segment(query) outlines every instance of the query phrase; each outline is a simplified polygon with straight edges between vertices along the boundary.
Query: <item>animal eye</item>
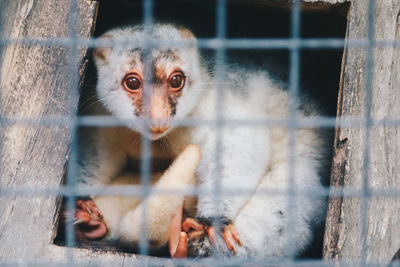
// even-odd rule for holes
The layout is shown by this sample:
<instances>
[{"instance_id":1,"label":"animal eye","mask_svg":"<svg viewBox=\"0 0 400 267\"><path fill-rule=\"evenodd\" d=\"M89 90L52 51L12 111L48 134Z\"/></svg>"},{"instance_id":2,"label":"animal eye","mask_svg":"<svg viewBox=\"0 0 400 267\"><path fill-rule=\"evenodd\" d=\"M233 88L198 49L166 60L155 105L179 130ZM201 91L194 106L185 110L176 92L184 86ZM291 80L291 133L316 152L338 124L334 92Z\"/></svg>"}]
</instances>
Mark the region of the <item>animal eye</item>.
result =
<instances>
[{"instance_id":1,"label":"animal eye","mask_svg":"<svg viewBox=\"0 0 400 267\"><path fill-rule=\"evenodd\" d=\"M125 89L129 91L135 91L141 88L141 83L142 85L140 78L137 74L127 74L124 78L122 83Z\"/></svg>"},{"instance_id":2,"label":"animal eye","mask_svg":"<svg viewBox=\"0 0 400 267\"><path fill-rule=\"evenodd\" d=\"M171 88L175 89L173 90L178 90L182 88L183 88L185 80L183 73L178 72L173 74L172 75L169 81Z\"/></svg>"}]
</instances>

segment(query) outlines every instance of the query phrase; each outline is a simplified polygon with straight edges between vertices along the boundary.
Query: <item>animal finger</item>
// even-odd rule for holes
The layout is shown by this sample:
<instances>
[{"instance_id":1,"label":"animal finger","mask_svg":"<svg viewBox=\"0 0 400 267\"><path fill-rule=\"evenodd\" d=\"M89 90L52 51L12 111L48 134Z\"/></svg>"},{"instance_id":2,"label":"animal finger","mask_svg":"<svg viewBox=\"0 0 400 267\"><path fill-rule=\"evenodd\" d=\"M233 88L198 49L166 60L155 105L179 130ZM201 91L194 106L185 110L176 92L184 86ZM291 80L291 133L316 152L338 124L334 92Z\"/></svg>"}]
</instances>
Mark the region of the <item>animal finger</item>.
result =
<instances>
[{"instance_id":1,"label":"animal finger","mask_svg":"<svg viewBox=\"0 0 400 267\"><path fill-rule=\"evenodd\" d=\"M214 227L207 227L207 230L206 228L209 238L209 239L212 245L215 245L216 244L217 234Z\"/></svg>"},{"instance_id":2,"label":"animal finger","mask_svg":"<svg viewBox=\"0 0 400 267\"><path fill-rule=\"evenodd\" d=\"M235 256L237 253L235 246L236 242L234 238L233 237L232 233L229 231L224 231L223 236L224 239L226 244L227 248L232 251Z\"/></svg>"},{"instance_id":3,"label":"animal finger","mask_svg":"<svg viewBox=\"0 0 400 267\"><path fill-rule=\"evenodd\" d=\"M186 233L185 232L181 232L180 235L178 245L174 254L174 255L171 256L174 258L186 258L188 253L188 237Z\"/></svg>"},{"instance_id":4,"label":"animal finger","mask_svg":"<svg viewBox=\"0 0 400 267\"><path fill-rule=\"evenodd\" d=\"M242 241L240 240L240 236L238 232L234 226L233 224L229 225L225 228L225 231L229 231L231 234L233 238L239 246L242 246Z\"/></svg>"}]
</instances>

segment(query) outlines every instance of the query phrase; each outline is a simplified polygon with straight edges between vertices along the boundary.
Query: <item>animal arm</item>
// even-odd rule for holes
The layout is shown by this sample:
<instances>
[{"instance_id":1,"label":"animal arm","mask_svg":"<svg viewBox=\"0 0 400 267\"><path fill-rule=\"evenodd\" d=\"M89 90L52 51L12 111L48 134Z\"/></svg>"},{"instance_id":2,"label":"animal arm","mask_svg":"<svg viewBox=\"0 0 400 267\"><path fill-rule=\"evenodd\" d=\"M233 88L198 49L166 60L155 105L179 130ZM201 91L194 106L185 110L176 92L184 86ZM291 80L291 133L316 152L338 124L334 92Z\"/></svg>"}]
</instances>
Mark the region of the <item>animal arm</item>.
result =
<instances>
[{"instance_id":1,"label":"animal arm","mask_svg":"<svg viewBox=\"0 0 400 267\"><path fill-rule=\"evenodd\" d=\"M166 243L169 237L168 234L171 221L176 214L182 213L182 204L184 200L184 193L178 191L183 190L189 186L195 186L196 182L195 171L198 164L201 158L201 151L199 147L195 145L188 145L159 180L150 194L150 196L135 209L130 211L122 218L118 232L121 239L130 242L134 241L136 242L140 240L143 222L144 219L148 228L149 239L158 243ZM179 192L167 193L160 192L167 189L176 190ZM143 209L147 209L147 218L143 218ZM180 234L180 225L181 221L179 221L179 232L175 233L174 238Z\"/></svg>"}]
</instances>

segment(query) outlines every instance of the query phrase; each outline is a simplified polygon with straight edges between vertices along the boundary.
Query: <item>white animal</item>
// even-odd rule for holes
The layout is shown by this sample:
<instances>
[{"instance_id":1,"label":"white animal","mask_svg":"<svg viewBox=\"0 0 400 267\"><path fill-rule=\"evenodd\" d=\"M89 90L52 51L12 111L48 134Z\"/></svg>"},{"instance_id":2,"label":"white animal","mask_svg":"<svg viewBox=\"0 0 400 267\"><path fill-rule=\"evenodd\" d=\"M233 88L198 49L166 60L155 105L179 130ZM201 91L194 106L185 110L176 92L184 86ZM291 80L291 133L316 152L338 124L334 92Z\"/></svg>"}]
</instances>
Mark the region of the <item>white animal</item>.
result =
<instances>
[{"instance_id":1,"label":"white animal","mask_svg":"<svg viewBox=\"0 0 400 267\"><path fill-rule=\"evenodd\" d=\"M194 35L187 29L165 24L155 24L147 37L143 26L117 28L106 33L101 37L133 44L130 48L116 45L108 48L98 48L93 52L98 72L97 96L104 112L117 118L130 120L123 129L99 128L92 141L85 141L82 151L80 181L87 184L110 184L118 178L130 158L139 160L141 156L141 135L152 140L152 156L158 158L174 158L189 144L196 144L201 147L202 157L196 171L200 191L195 218L183 225L189 235L189 255L194 257L220 253L240 256L285 257L290 243L296 254L304 249L312 238L312 227L322 221L325 213L325 199L299 193L292 200L287 194L289 188L293 186L297 192L308 189L317 190L322 188L320 171L324 163L325 145L318 130L310 128L298 128L295 133L294 170L290 173L289 134L288 125L242 125L240 121L262 120L272 118L285 120L289 118L289 96L284 84L270 78L267 72L254 70L246 66L234 67L226 66L226 73L221 74L223 90L219 99L215 74L207 71L203 65L197 46L159 48L143 49L146 39L155 43L165 41L187 41L196 42ZM135 242L132 217L125 216L122 222L105 220L112 238ZM95 203L104 214L119 205L108 198L105 204L94 197ZM192 127L172 127L173 122L188 119L197 124ZM225 123L217 127L214 122L218 117L239 122L234 124ZM299 106L297 114L301 117L315 112L309 107L302 110ZM222 223L221 234L212 227L214 218ZM218 184L220 189L217 203L212 194ZM134 212L128 207L117 212L128 214ZM151 75L146 76L146 57ZM227 245L218 245L221 235ZM191 234L203 230L204 236ZM288 234L288 221L293 225ZM294 175L291 181L289 173Z\"/></svg>"}]
</instances>

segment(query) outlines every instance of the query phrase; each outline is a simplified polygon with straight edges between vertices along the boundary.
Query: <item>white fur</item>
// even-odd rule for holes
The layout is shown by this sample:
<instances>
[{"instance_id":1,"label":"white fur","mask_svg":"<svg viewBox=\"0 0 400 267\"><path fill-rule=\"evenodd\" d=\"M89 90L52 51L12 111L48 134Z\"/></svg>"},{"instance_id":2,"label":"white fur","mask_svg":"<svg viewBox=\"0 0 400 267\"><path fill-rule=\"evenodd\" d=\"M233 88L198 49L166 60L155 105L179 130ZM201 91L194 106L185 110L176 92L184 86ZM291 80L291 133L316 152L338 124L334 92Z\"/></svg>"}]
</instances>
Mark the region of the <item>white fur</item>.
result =
<instances>
[{"instance_id":1,"label":"white fur","mask_svg":"<svg viewBox=\"0 0 400 267\"><path fill-rule=\"evenodd\" d=\"M212 193L218 183L221 190L248 190L246 194L222 194L218 196L218 202L208 195L199 195L197 216L205 217L222 216L233 219L244 245L238 252L241 256L261 256L282 257L287 254L286 239L286 227L289 219L295 222L294 230L291 234L296 253L304 249L312 237L311 227L323 219L325 200L298 195L292 204L294 213L288 215L288 196L254 194L264 189L284 190L292 186L289 182L289 131L284 127L227 125L222 127L219 135L214 125L199 125L193 128L175 129L161 138L168 147L159 151L173 157L186 145L193 143L201 147L203 157L197 170L200 188ZM227 74L223 74L222 118L244 120L274 118L289 118L288 94L280 83L271 79L266 72L258 72L244 68L228 68ZM148 135L145 127L133 123L127 126L133 130L98 129L94 144L90 148L84 161L81 179L88 183L108 183L118 174L125 162L126 156L140 157L140 144L136 146L134 142L138 137L138 132ZM176 51L183 62L174 62L192 82L191 87L187 83L183 89L183 94L178 100L176 118L212 120L217 117L217 88L213 75L206 72L200 63L199 54L195 48L187 48ZM116 117L134 119L134 107L120 84L125 72L131 68L130 61L133 55L126 49L117 47L112 49L105 64L101 59L96 59L99 78L97 89L99 98L104 107ZM312 129L298 129L295 134L296 140L295 158L296 158L294 186L298 189L304 189L310 186L317 188L321 187L318 171L324 151L323 143L317 131ZM138 26L113 30L107 33L117 40L129 40L140 43L144 37L143 32ZM183 40L176 27L168 25L156 25L151 40ZM120 228L119 239L135 239L128 234L128 229ZM222 151L215 151L218 146ZM151 55L156 56L157 50ZM303 116L300 110L298 115Z\"/></svg>"}]
</instances>

